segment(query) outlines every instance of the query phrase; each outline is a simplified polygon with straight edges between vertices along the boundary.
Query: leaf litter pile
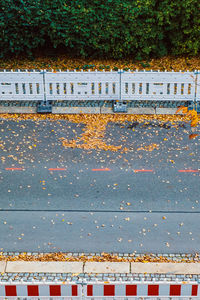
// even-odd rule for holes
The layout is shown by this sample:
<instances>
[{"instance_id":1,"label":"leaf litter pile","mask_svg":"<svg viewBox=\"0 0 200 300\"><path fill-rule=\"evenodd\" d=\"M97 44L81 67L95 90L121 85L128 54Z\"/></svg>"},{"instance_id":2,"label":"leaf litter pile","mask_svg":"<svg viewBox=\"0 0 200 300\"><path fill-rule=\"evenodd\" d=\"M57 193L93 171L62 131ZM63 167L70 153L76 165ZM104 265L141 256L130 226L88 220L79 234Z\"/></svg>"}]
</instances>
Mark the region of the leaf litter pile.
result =
<instances>
[{"instance_id":1,"label":"leaf litter pile","mask_svg":"<svg viewBox=\"0 0 200 300\"><path fill-rule=\"evenodd\" d=\"M195 127L199 122L199 118L195 112L191 112L187 113L183 110L184 115L130 115L120 114L116 115L110 114L81 114L57 115L59 114L51 115L29 114L1 114L1 119L13 119L18 122L21 120L33 120L37 121L42 120L64 120L75 123L81 123L85 125L85 128L82 128L83 132L80 137L77 137L74 139L69 140L64 137L61 137L62 145L67 148L76 148L83 149L87 150L92 149L117 152L118 150L122 153L128 152L130 150L120 145L111 145L107 144L104 140L105 133L108 123L117 123L124 124L127 122L133 122L133 124L141 123L148 124L152 121L158 120L160 127L166 127L167 122L170 122L173 127L178 129L178 124L181 122L186 122L191 121L191 127ZM154 143L152 144L143 146L142 144L137 150L152 151L155 149L159 150L159 145ZM192 132L189 136L189 139L193 139L199 135ZM186 109L181 107L178 111ZM194 117L196 119L193 121ZM134 131L134 127L132 130Z\"/></svg>"},{"instance_id":2,"label":"leaf litter pile","mask_svg":"<svg viewBox=\"0 0 200 300\"><path fill-rule=\"evenodd\" d=\"M198 253L192 256L187 254L182 258L177 258L177 260L173 260L172 258L160 255L152 254L142 254L136 257L135 253L129 254L129 257L121 257L116 254L102 252L100 255L86 255L83 253L78 256L74 256L68 253L59 252L57 253L47 253L37 254L33 255L25 252L18 255L9 255L5 256L1 251L0 254L0 261L38 261L42 262L53 261L78 262L76 261L85 262L139 262L143 263L152 262L162 262L169 263L167 262L178 263L200 263L200 257Z\"/></svg>"},{"instance_id":3,"label":"leaf litter pile","mask_svg":"<svg viewBox=\"0 0 200 300\"><path fill-rule=\"evenodd\" d=\"M132 58L120 60L109 59L98 58L100 59L89 59L73 58L66 55L60 55L56 57L46 56L39 56L34 59L29 59L23 56L7 59L0 59L0 69L49 69L72 70L76 69L77 71L82 69L87 71L88 69L93 70L97 69L97 70L101 71L104 69L108 71L112 69L113 70L122 69L127 70L129 69L134 70L138 69L139 70L151 70L170 71L172 70L177 71L181 70L186 71L200 70L200 56L188 57L180 57L166 56L161 58L153 59L146 61L136 61Z\"/></svg>"}]
</instances>

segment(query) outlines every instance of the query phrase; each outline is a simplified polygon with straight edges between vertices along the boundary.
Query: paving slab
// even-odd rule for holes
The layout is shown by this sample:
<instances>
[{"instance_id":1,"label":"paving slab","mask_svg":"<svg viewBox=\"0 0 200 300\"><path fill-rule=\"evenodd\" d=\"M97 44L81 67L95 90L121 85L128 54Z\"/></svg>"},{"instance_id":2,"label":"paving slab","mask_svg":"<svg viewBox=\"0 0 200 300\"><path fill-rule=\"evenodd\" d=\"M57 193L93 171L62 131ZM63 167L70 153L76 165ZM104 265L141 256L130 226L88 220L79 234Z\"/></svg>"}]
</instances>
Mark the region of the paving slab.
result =
<instances>
[{"instance_id":1,"label":"paving slab","mask_svg":"<svg viewBox=\"0 0 200 300\"><path fill-rule=\"evenodd\" d=\"M84 272L87 273L129 273L130 271L130 263L126 262L86 262L84 268Z\"/></svg>"},{"instance_id":2,"label":"paving slab","mask_svg":"<svg viewBox=\"0 0 200 300\"><path fill-rule=\"evenodd\" d=\"M96 114L100 113L100 107L52 107L52 113L55 114L78 114L83 113Z\"/></svg>"},{"instance_id":3,"label":"paving slab","mask_svg":"<svg viewBox=\"0 0 200 300\"><path fill-rule=\"evenodd\" d=\"M200 274L200 263L138 263L132 262L131 265L131 273L161 273L180 274Z\"/></svg>"},{"instance_id":4,"label":"paving slab","mask_svg":"<svg viewBox=\"0 0 200 300\"><path fill-rule=\"evenodd\" d=\"M83 263L81 262L40 262L36 261L32 262L22 261L7 261L6 272L9 273L47 273L45 272L52 273L82 273L83 271Z\"/></svg>"},{"instance_id":5,"label":"paving slab","mask_svg":"<svg viewBox=\"0 0 200 300\"><path fill-rule=\"evenodd\" d=\"M125 114L154 114L156 113L154 108L152 107L136 107L132 108L128 108L128 109L127 113L122 113ZM119 114L121 113L117 113L113 112L113 108L111 107L101 107L101 113L106 114Z\"/></svg>"},{"instance_id":6,"label":"paving slab","mask_svg":"<svg viewBox=\"0 0 200 300\"><path fill-rule=\"evenodd\" d=\"M4 261L0 261L0 273L4 273L6 268L6 262Z\"/></svg>"}]
</instances>

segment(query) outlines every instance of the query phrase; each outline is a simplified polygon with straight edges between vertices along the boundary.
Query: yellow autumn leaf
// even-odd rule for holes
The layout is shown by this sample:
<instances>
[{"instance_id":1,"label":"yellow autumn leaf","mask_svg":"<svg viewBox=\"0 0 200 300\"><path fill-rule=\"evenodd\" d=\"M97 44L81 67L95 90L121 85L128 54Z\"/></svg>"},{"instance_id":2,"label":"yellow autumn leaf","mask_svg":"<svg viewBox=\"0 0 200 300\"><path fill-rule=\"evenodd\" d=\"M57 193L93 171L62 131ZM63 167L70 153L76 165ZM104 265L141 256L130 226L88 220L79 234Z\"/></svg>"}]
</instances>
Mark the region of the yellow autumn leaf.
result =
<instances>
[{"instance_id":1,"label":"yellow autumn leaf","mask_svg":"<svg viewBox=\"0 0 200 300\"><path fill-rule=\"evenodd\" d=\"M176 113L180 112L181 110L183 114L184 112L184 114L188 112L188 108L183 106L180 106L176 111Z\"/></svg>"},{"instance_id":2,"label":"yellow autumn leaf","mask_svg":"<svg viewBox=\"0 0 200 300\"><path fill-rule=\"evenodd\" d=\"M200 135L198 134L190 134L189 137L190 140L195 138ZM190 153L189 155L194 155Z\"/></svg>"}]
</instances>

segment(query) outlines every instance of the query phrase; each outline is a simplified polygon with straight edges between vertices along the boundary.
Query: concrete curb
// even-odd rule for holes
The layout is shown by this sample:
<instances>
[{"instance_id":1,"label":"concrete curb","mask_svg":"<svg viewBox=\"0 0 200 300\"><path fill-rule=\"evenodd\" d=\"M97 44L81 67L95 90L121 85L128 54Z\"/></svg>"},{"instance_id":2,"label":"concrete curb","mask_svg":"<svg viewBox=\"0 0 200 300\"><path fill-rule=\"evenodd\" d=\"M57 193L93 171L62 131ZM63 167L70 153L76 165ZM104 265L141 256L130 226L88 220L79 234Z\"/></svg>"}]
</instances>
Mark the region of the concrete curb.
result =
<instances>
[{"instance_id":1,"label":"concrete curb","mask_svg":"<svg viewBox=\"0 0 200 300\"><path fill-rule=\"evenodd\" d=\"M145 273L158 274L200 274L200 263L146 263L124 262L86 262L85 264L82 262L51 262L29 261L8 261L7 263L1 260L0 265L0 272L11 273L78 273L102 273L122 273L133 274L140 273L147 274Z\"/></svg>"},{"instance_id":2,"label":"concrete curb","mask_svg":"<svg viewBox=\"0 0 200 300\"><path fill-rule=\"evenodd\" d=\"M0 106L0 114L3 113L9 113L7 114L12 113L10 114L23 113L21 114L26 113L32 114L33 113L37 113L37 108L35 107L10 107Z\"/></svg>"},{"instance_id":3,"label":"concrete curb","mask_svg":"<svg viewBox=\"0 0 200 300\"><path fill-rule=\"evenodd\" d=\"M177 108L156 108L155 110L155 114L165 114L163 115L170 114L168 115L176 114ZM182 115L184 114L182 112L178 112L177 114Z\"/></svg>"},{"instance_id":4,"label":"concrete curb","mask_svg":"<svg viewBox=\"0 0 200 300\"><path fill-rule=\"evenodd\" d=\"M82 113L95 114L99 114L100 112L100 107L52 107L52 113L55 114L78 114Z\"/></svg>"},{"instance_id":5,"label":"concrete curb","mask_svg":"<svg viewBox=\"0 0 200 300\"><path fill-rule=\"evenodd\" d=\"M89 114L122 114L120 113L114 113L112 107L52 107L52 114L82 114L80 113ZM158 115L162 114L167 115L172 115L176 113L177 108L161 108L145 107L147 108L140 107L137 107L133 108L128 108L128 109L127 113L122 113L125 114L134 114L138 115L143 114L154 114ZM16 114L27 113L31 114L33 113L37 113L37 108L35 107L10 107L0 106L0 115L1 113ZM176 114L182 115L184 115L180 112Z\"/></svg>"}]
</instances>

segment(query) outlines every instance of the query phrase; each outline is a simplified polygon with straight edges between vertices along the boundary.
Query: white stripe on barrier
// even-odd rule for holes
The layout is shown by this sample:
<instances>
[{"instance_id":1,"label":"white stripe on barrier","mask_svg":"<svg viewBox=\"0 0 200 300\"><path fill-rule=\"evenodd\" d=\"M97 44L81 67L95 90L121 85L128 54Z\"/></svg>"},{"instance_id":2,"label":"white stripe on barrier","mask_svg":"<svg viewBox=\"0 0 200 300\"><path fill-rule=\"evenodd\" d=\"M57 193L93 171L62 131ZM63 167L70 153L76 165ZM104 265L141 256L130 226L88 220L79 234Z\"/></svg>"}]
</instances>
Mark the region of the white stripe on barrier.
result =
<instances>
[{"instance_id":1,"label":"white stripe on barrier","mask_svg":"<svg viewBox=\"0 0 200 300\"><path fill-rule=\"evenodd\" d=\"M143 284L139 284L138 286L137 284L137 296L147 296L148 294L148 285Z\"/></svg>"},{"instance_id":2,"label":"white stripe on barrier","mask_svg":"<svg viewBox=\"0 0 200 300\"><path fill-rule=\"evenodd\" d=\"M17 296L28 296L27 287L28 286L22 285L18 285L16 290L17 294Z\"/></svg>"},{"instance_id":3,"label":"white stripe on barrier","mask_svg":"<svg viewBox=\"0 0 200 300\"><path fill-rule=\"evenodd\" d=\"M103 289L103 285L97 284L96 285L92 285L93 289L93 294L94 296L98 295L99 296L103 296L104 294Z\"/></svg>"},{"instance_id":4,"label":"white stripe on barrier","mask_svg":"<svg viewBox=\"0 0 200 300\"><path fill-rule=\"evenodd\" d=\"M71 286L67 285L61 285L61 295L73 296L72 295L72 291Z\"/></svg>"},{"instance_id":5,"label":"white stripe on barrier","mask_svg":"<svg viewBox=\"0 0 200 300\"><path fill-rule=\"evenodd\" d=\"M5 287L0 285L0 297L3 296L5 296Z\"/></svg>"},{"instance_id":6,"label":"white stripe on barrier","mask_svg":"<svg viewBox=\"0 0 200 300\"><path fill-rule=\"evenodd\" d=\"M49 285L39 285L39 296L49 296L50 295L49 290Z\"/></svg>"},{"instance_id":7,"label":"white stripe on barrier","mask_svg":"<svg viewBox=\"0 0 200 300\"><path fill-rule=\"evenodd\" d=\"M165 284L161 284L160 286L159 284L159 294L160 296L164 296L169 295L169 285Z\"/></svg>"},{"instance_id":8,"label":"white stripe on barrier","mask_svg":"<svg viewBox=\"0 0 200 300\"><path fill-rule=\"evenodd\" d=\"M192 286L190 285L181 285L181 295L183 296L192 295Z\"/></svg>"},{"instance_id":9,"label":"white stripe on barrier","mask_svg":"<svg viewBox=\"0 0 200 300\"><path fill-rule=\"evenodd\" d=\"M115 295L118 296L122 296L126 295L126 285L115 285Z\"/></svg>"}]
</instances>

